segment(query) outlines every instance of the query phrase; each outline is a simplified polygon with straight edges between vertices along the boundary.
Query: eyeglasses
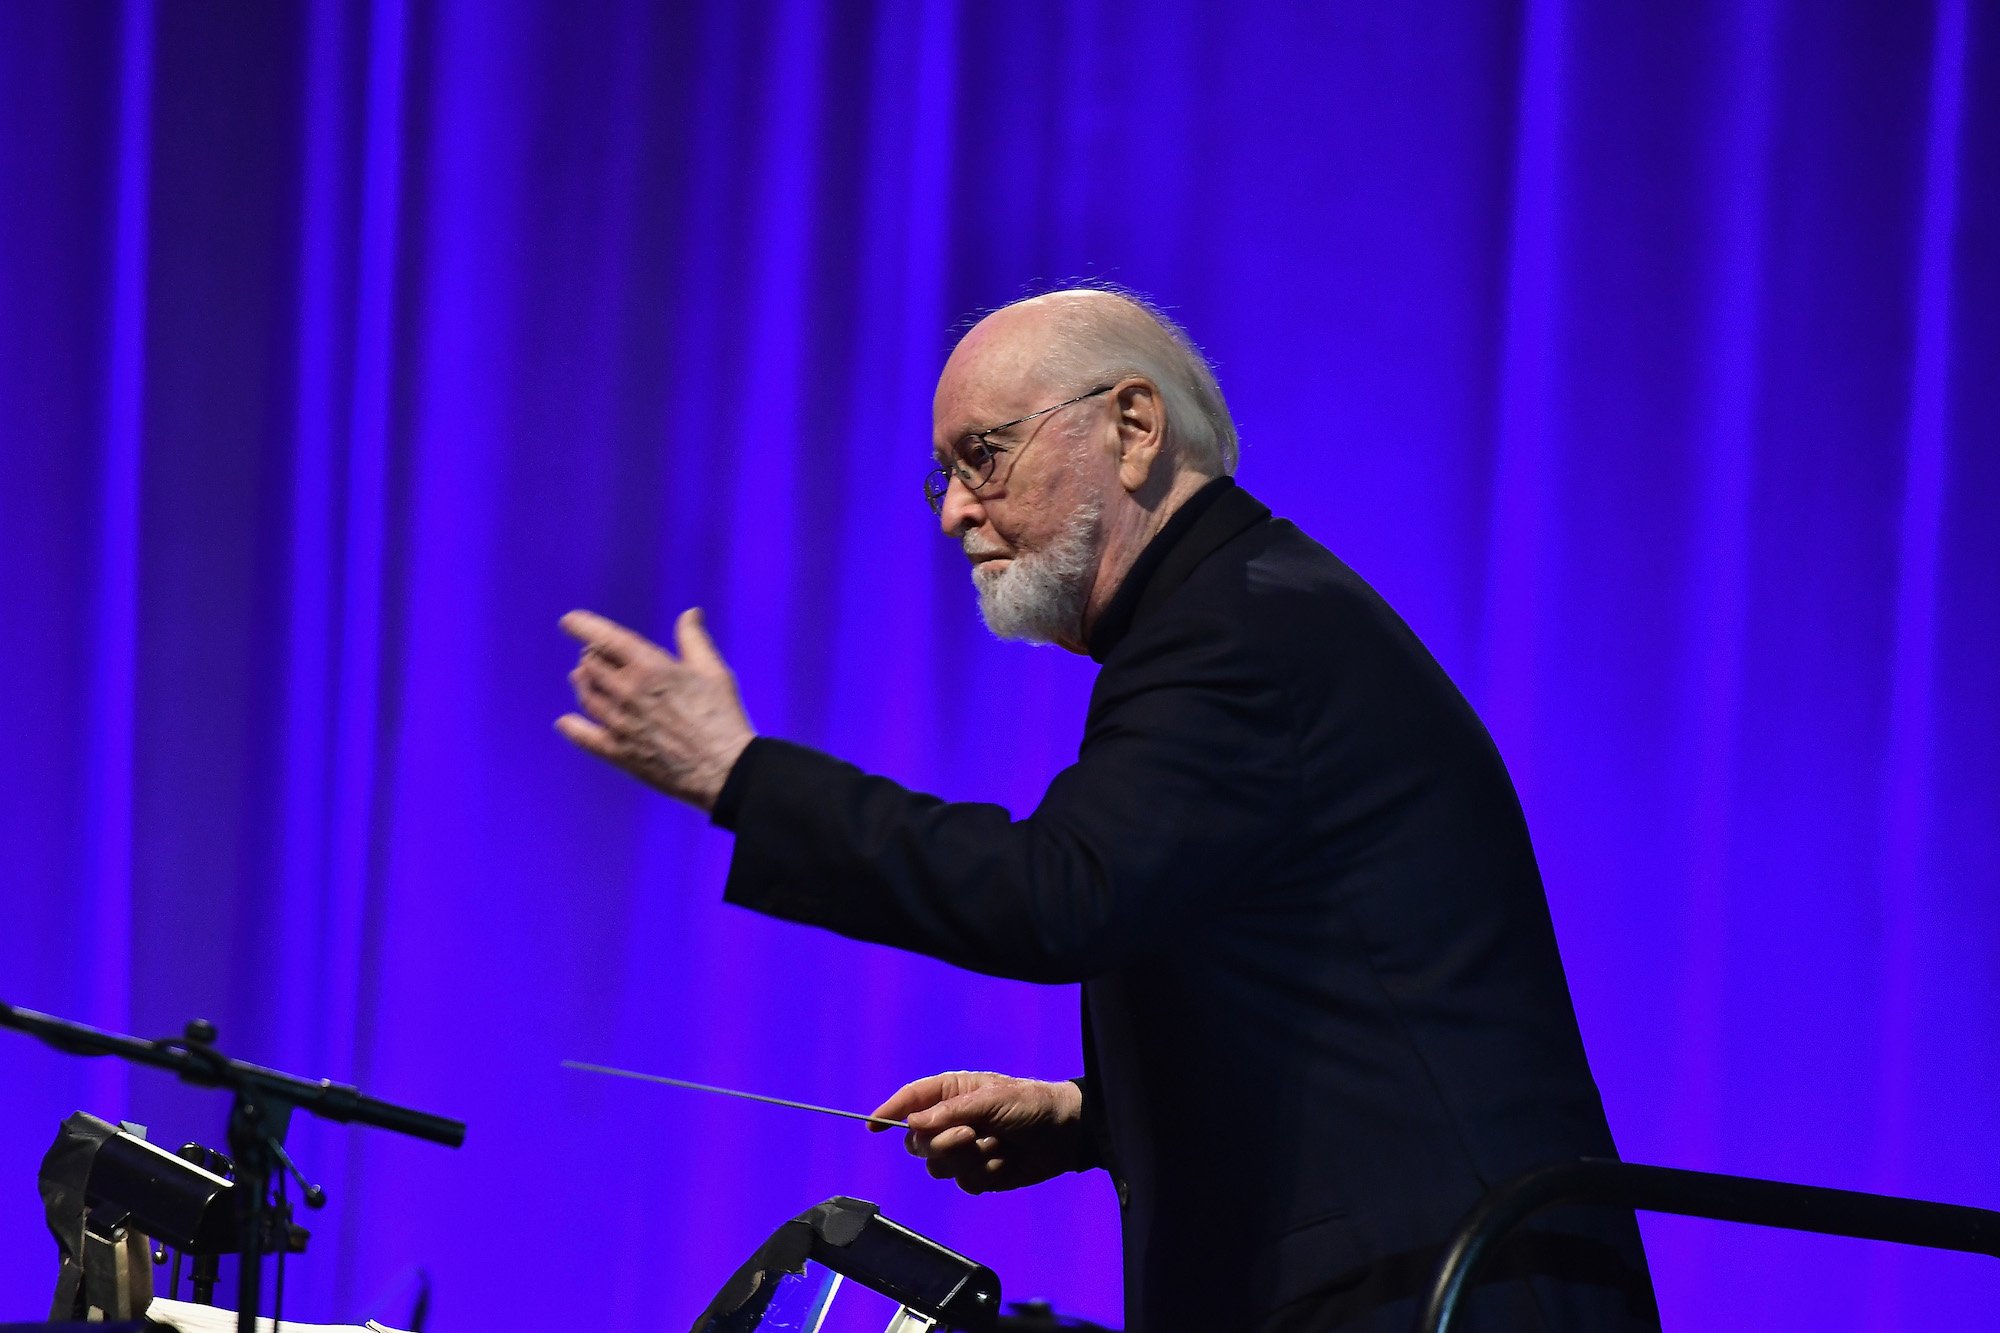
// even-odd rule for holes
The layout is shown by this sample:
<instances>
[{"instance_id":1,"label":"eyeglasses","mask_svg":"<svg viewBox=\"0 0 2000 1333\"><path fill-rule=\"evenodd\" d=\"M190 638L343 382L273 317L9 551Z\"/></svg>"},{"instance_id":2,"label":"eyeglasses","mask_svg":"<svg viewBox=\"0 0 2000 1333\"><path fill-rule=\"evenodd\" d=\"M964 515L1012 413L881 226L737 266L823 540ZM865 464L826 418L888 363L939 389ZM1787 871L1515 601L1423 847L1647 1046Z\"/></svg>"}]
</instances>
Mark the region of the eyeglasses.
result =
<instances>
[{"instance_id":1,"label":"eyeglasses","mask_svg":"<svg viewBox=\"0 0 2000 1333\"><path fill-rule=\"evenodd\" d=\"M950 463L937 466L927 475L924 486L926 498L934 514L941 515L949 485L954 477L975 494L990 482L999 456L1010 451L1007 445L993 443L988 437L1010 429L1090 398L1110 392L1117 385L1105 384L1062 402L1001 424L965 435L954 447L958 457Z\"/></svg>"}]
</instances>

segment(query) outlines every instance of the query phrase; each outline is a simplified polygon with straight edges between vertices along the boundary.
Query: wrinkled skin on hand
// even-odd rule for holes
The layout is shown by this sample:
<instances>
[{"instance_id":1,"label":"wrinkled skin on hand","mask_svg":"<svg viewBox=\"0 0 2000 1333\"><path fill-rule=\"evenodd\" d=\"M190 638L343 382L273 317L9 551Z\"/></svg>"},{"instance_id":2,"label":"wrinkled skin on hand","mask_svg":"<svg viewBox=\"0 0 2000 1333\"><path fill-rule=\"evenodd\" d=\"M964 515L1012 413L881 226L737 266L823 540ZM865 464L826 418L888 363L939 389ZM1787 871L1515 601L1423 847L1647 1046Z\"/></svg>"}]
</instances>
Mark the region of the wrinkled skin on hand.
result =
<instances>
[{"instance_id":1,"label":"wrinkled skin on hand","mask_svg":"<svg viewBox=\"0 0 2000 1333\"><path fill-rule=\"evenodd\" d=\"M676 655L619 624L586 611L571 611L560 620L561 629L584 645L577 666L569 675L580 711L559 717L556 730L578 747L604 759L664 793L710 811L731 769L755 734L739 699L735 679L706 631L701 612L691 608L675 620Z\"/></svg>"},{"instance_id":2,"label":"wrinkled skin on hand","mask_svg":"<svg viewBox=\"0 0 2000 1333\"><path fill-rule=\"evenodd\" d=\"M1049 1083L986 1072L959 1071L940 1074L905 1085L872 1113L879 1118L909 1120L906 1148L924 1161L932 1177L955 1180L968 1193L1016 1189L1091 1166L1091 1152L1082 1118L1082 1093L1072 1082Z\"/></svg>"}]
</instances>

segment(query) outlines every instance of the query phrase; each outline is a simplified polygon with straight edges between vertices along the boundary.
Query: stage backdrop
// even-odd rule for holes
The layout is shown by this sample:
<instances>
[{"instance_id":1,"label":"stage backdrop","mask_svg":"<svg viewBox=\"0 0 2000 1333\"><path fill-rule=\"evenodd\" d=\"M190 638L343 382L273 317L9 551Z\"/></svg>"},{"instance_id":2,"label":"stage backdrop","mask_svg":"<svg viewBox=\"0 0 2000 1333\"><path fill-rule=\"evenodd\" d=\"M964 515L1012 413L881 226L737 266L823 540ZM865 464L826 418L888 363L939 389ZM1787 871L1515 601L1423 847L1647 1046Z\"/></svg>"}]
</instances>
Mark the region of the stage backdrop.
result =
<instances>
[{"instance_id":1,"label":"stage backdrop","mask_svg":"<svg viewBox=\"0 0 2000 1333\"><path fill-rule=\"evenodd\" d=\"M946 795L1028 807L1077 742L1091 664L987 639L961 561L921 502L932 378L958 330L980 309L1077 276L1128 283L1166 303L1213 355L1243 428L1245 485L1343 555L1400 607L1488 719L1527 803L1586 1038L1623 1151L1637 1160L2000 1205L2000 10L1988 3L1312 4L835 2L15 3L0 4L0 850L0 999L156 1037L207 1016L229 1052L470 1121L462 1152L299 1120L292 1148L332 1200L285 1281L298 1317L404 1319L427 1274L433 1328L681 1325L777 1222L836 1192L860 1196L999 1269L1011 1294L1117 1321L1115 1203L1101 1174L1003 1197L963 1197L857 1126L559 1071L568 1056L863 1109L914 1076L961 1066L1061 1077L1078 1071L1076 993L989 980L721 906L729 838L556 738L573 651L554 621L581 605L660 633L683 606L704 605L757 724ZM1696 1223L1647 1223L1666 1316L1678 1330L1943 1328L2000 1302L1995 1264ZM146 1122L160 1140L221 1139L222 1098L0 1034L0 1316L38 1315L54 1277L32 1178L60 1116L81 1106Z\"/></svg>"}]
</instances>

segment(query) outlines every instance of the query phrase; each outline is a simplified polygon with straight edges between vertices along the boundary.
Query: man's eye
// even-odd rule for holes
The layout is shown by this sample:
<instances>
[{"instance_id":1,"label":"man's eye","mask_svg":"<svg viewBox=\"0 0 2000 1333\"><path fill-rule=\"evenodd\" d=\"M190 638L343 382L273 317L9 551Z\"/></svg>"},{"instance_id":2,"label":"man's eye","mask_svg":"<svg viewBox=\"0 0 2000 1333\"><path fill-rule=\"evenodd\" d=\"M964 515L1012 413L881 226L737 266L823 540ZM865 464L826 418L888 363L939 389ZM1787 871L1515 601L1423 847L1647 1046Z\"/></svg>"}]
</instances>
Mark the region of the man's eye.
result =
<instances>
[{"instance_id":1,"label":"man's eye","mask_svg":"<svg viewBox=\"0 0 2000 1333\"><path fill-rule=\"evenodd\" d=\"M974 440L969 443L964 452L967 463L976 468L986 466L1005 451L1004 447L992 444L982 440Z\"/></svg>"}]
</instances>

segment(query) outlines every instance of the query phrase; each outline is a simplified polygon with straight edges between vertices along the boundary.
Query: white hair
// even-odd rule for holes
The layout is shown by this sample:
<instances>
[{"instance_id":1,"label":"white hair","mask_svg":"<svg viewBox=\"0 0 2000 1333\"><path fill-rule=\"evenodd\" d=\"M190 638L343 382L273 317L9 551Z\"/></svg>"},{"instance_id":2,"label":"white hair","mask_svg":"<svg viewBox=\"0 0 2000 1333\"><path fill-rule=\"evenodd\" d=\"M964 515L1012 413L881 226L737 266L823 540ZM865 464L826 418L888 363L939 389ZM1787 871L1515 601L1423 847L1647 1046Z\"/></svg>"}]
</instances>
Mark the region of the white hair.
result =
<instances>
[{"instance_id":1,"label":"white hair","mask_svg":"<svg viewBox=\"0 0 2000 1333\"><path fill-rule=\"evenodd\" d=\"M1181 326L1155 304L1132 292L1108 286L1070 287L1031 299L1051 301L1057 315L1048 370L1066 383L1080 386L1114 381L1127 375L1142 375L1159 386L1166 404L1170 442L1195 469L1217 475L1233 475L1238 464L1239 444L1236 428L1210 362Z\"/></svg>"}]
</instances>

